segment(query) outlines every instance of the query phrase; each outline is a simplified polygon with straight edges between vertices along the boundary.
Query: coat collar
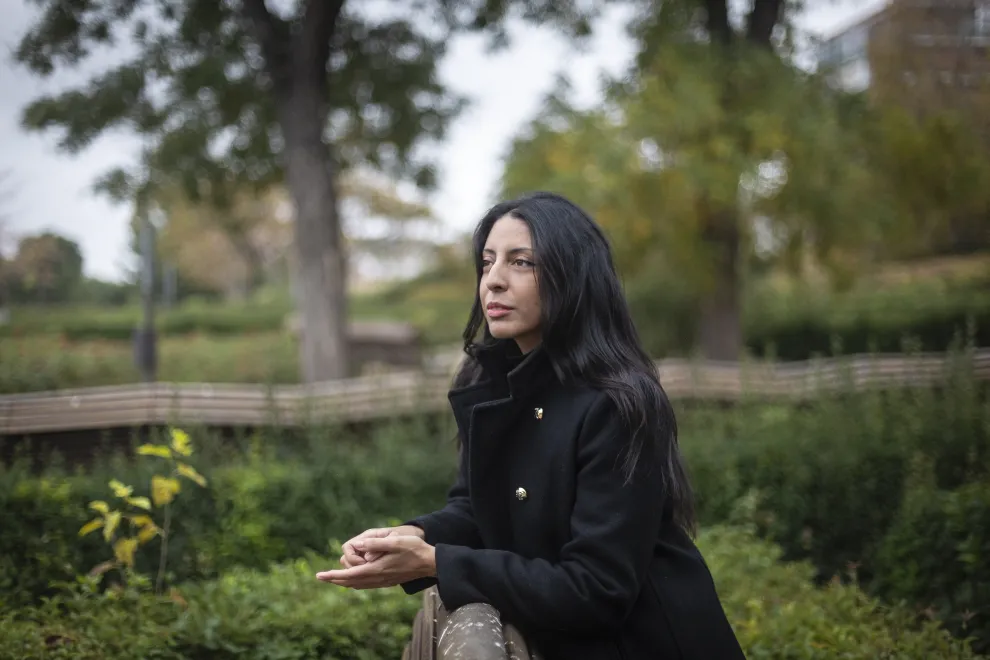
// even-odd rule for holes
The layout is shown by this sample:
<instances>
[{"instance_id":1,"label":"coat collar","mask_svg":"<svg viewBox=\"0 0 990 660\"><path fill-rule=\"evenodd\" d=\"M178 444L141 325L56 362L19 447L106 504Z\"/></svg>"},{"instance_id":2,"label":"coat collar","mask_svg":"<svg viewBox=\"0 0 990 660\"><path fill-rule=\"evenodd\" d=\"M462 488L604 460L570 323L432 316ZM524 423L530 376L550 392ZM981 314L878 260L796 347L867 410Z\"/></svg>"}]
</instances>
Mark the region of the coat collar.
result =
<instances>
[{"instance_id":1,"label":"coat collar","mask_svg":"<svg viewBox=\"0 0 990 660\"><path fill-rule=\"evenodd\" d=\"M538 389L556 378L552 364L542 344L525 355L521 352L514 340L496 340L490 344L477 347L474 356L481 368L481 378L476 384L451 390L450 394L452 398L459 398L459 394L485 389L488 401L507 398L518 399Z\"/></svg>"},{"instance_id":2,"label":"coat collar","mask_svg":"<svg viewBox=\"0 0 990 660\"><path fill-rule=\"evenodd\" d=\"M481 369L480 380L471 385L450 390L448 399L460 430L465 438L469 433L471 415L474 408L482 404L484 408L501 408L514 402L519 403L534 393L544 390L546 386L557 379L553 366L544 348L540 346L527 354L522 354L513 340L498 340L476 349L474 357Z\"/></svg>"}]
</instances>

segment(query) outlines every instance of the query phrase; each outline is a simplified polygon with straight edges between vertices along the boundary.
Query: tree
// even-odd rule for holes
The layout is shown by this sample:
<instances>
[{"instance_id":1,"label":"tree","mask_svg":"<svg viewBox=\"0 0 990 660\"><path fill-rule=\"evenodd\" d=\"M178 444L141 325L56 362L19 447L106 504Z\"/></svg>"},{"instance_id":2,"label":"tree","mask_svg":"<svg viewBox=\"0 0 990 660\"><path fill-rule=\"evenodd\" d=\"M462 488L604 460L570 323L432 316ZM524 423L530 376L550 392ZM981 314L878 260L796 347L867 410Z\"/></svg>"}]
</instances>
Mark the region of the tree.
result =
<instances>
[{"instance_id":1,"label":"tree","mask_svg":"<svg viewBox=\"0 0 990 660\"><path fill-rule=\"evenodd\" d=\"M189 198L182 188L176 186L156 193L154 203L164 212L165 224L158 230L157 249L159 258L177 268L180 278L189 284L232 297L243 298L263 284L272 262L284 256L290 247L292 234L288 216L283 210L289 203L281 187L259 192L253 188L245 188L233 194L226 204L219 206L202 199L197 201ZM137 245L139 217L132 220L133 245Z\"/></svg>"},{"instance_id":2,"label":"tree","mask_svg":"<svg viewBox=\"0 0 990 660\"><path fill-rule=\"evenodd\" d=\"M544 117L513 149L507 163L505 186L512 191L525 181L547 181L520 163L534 158L534 150L557 154L543 158L544 173L555 172L549 186L567 186L576 197L585 199L605 225L610 226L627 273L647 268L656 276L666 276L680 292L676 295L697 300L697 346L707 358L737 360L742 346L741 290L758 220L770 223L784 247L799 255L810 246L822 256L837 256L838 207L847 208L852 199L863 202L865 181L861 155L851 150L831 94L817 80L800 72L786 60L791 48L783 1L753 0L739 25L732 24L725 0L676 2L643 2L631 28L640 47L627 79L611 85L607 107L588 113L576 113L557 97ZM829 201L839 187L849 199ZM529 173L514 176L514 167Z\"/></svg>"},{"instance_id":3,"label":"tree","mask_svg":"<svg viewBox=\"0 0 990 660\"><path fill-rule=\"evenodd\" d=\"M226 203L220 206L203 199L193 200L177 185L155 195L154 202L163 211L166 222L158 234L158 253L160 258L174 265L183 281L218 293L241 298L251 293L294 260L291 253L291 203L283 186L274 186L262 191L247 187L232 193ZM379 176L353 168L342 174L338 182L341 222L352 266L356 259L393 260L409 251L424 248L414 230L435 225L435 220L428 206L404 198L391 183ZM133 245L137 246L138 218L132 220Z\"/></svg>"},{"instance_id":4,"label":"tree","mask_svg":"<svg viewBox=\"0 0 990 660\"><path fill-rule=\"evenodd\" d=\"M931 6L899 1L888 6L870 34L870 98L875 113L872 141L877 167L888 174L889 185L896 190L900 213L913 231L909 233L908 254L970 251L990 247L990 118L990 71L980 23L981 0L968 0Z\"/></svg>"},{"instance_id":5,"label":"tree","mask_svg":"<svg viewBox=\"0 0 990 660\"><path fill-rule=\"evenodd\" d=\"M337 175L352 166L363 164L428 187L435 177L431 167L416 156L415 147L425 139L440 139L463 103L437 82L436 65L454 31L470 29L491 33L495 46L505 41L509 10L528 20L555 23L580 36L588 32L591 13L578 9L590 3L488 0L455 3L445 0L379 3L374 18L341 0L301 0L275 11L262 0L186 0L166 3L152 0L37 0L42 14L17 46L16 59L40 76L81 63L96 47L126 42L134 54L77 89L36 100L26 108L22 122L31 129L63 128L60 147L75 152L112 127L131 128L146 138L148 149L138 172L115 171L101 179L101 188L123 198L154 186L166 175L178 174L191 192L199 193L202 180L211 182L206 195L222 199L231 182L265 185L284 180L295 207L294 239L298 260L297 304L306 330L301 346L301 372L308 382L346 375L345 249L338 212Z\"/></svg>"},{"instance_id":6,"label":"tree","mask_svg":"<svg viewBox=\"0 0 990 660\"><path fill-rule=\"evenodd\" d=\"M26 237L21 240L11 266L15 287L15 297L23 302L49 304L67 302L83 279L83 260L79 246L72 240L51 232L46 232L38 235Z\"/></svg>"},{"instance_id":7,"label":"tree","mask_svg":"<svg viewBox=\"0 0 990 660\"><path fill-rule=\"evenodd\" d=\"M742 287L761 227L777 259L798 269L810 253L840 274L849 271L891 220L888 203L875 190L853 112L816 77L802 73L780 56L786 52L786 40L774 50L770 36L779 21L778 13L765 14L771 3L756 1L741 31L725 23L724 3L706 3L705 21L699 25L689 3L666 3L635 24L641 50L629 79L613 85L604 108L577 112L561 93L552 96L541 116L511 148L502 182L506 196L534 186L564 191L590 209L609 231L624 273L630 280L650 276L653 295L696 301L696 345L707 358L737 360L742 346L741 311Z\"/></svg>"}]
</instances>

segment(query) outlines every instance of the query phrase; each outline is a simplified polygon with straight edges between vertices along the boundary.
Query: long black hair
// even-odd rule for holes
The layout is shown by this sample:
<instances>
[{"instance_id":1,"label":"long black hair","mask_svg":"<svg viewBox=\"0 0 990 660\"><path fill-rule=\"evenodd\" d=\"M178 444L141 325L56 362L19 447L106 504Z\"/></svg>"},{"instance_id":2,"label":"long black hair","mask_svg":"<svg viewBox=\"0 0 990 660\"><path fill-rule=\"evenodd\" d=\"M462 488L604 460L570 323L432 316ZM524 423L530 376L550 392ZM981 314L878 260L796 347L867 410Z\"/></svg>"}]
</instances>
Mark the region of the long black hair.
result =
<instances>
[{"instance_id":1,"label":"long black hair","mask_svg":"<svg viewBox=\"0 0 990 660\"><path fill-rule=\"evenodd\" d=\"M627 478L631 478L646 450L663 472L666 503L671 507L675 523L692 534L696 527L692 489L678 448L676 419L673 408L659 380L656 365L643 348L631 316L614 264L609 243L601 229L585 211L559 194L536 192L493 206L479 222L472 241L479 287L482 274L482 252L494 223L507 214L528 224L533 244L541 302L541 344L560 380L576 379L603 390L615 404L630 435L623 468ZM470 356L494 341L489 332L476 286L476 295L463 336L465 352ZM466 358L454 382L462 384L479 377L476 361Z\"/></svg>"}]
</instances>

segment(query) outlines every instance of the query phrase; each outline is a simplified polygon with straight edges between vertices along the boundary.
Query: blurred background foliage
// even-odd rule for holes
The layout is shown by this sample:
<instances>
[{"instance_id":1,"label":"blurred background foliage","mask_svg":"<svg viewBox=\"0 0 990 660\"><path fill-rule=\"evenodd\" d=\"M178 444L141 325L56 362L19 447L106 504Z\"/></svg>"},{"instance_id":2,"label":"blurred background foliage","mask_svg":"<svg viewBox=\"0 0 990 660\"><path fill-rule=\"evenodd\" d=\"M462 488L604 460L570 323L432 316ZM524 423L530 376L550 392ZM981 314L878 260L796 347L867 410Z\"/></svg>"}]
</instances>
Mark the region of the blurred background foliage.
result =
<instances>
[{"instance_id":1,"label":"blurred background foliage","mask_svg":"<svg viewBox=\"0 0 990 660\"><path fill-rule=\"evenodd\" d=\"M77 153L103 134L127 126L145 139L140 167L102 174L98 187L133 207L130 231L134 257L151 256L159 381L295 384L344 373L350 350L313 370L306 343L338 342L338 321L412 325L423 349L423 369L438 355L456 355L476 283L469 237L443 225L429 199L438 171L429 157L466 102L438 80L437 67L454 35L481 35L500 48L520 22L555 28L579 47L613 4L627 8L633 55L623 74L607 80L599 104L582 104L563 76L505 150L497 197L543 188L563 193L586 208L607 232L642 340L655 358L794 361L869 353L948 353L952 365L945 383L862 393L852 388L795 405L745 399L732 407L677 400L682 446L696 487L703 530L699 541L748 658L967 658L990 650L990 391L971 369L974 350L990 347L990 66L979 40L990 38L985 1L939 4L894 0L862 23L818 46L816 67L801 66L797 18L807 3L754 0L741 10L722 0L629 0L606 3L503 1L386 3L395 12L324 11L341 3L298 2L277 11L262 3L37 1L37 19L15 48L15 61L41 78L75 66L114 36L133 38L134 53L80 87L34 99L19 118L27 130L57 132L62 149ZM76 534L113 477L144 490L152 474L132 450L162 429L109 434L100 443L0 437L0 658L399 658L418 602L397 593L349 593L318 584L311 575L335 562L341 541L370 526L387 525L441 505L456 464L449 416L422 415L365 425L191 430L198 450L192 462L210 486L177 499L165 595L86 575L107 556L101 540ZM112 282L89 277L79 244L55 232L17 233L8 175L0 174L0 395L139 382L132 340L143 320L141 267ZM137 570L152 572L160 546L152 540L138 553ZM848 85L848 71L868 61L868 85ZM154 254L143 254L142 230L154 233Z\"/></svg>"}]
</instances>

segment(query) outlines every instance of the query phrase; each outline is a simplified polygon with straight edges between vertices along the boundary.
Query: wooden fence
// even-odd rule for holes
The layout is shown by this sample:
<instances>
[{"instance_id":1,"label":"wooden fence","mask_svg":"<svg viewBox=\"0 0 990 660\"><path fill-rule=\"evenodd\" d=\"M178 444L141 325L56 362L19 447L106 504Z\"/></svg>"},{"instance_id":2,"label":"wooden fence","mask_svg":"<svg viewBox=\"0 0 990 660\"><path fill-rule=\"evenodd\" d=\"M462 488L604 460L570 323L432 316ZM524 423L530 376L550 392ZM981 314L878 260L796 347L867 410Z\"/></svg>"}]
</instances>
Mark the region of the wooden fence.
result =
<instances>
[{"instance_id":1,"label":"wooden fence","mask_svg":"<svg viewBox=\"0 0 990 660\"><path fill-rule=\"evenodd\" d=\"M357 422L423 412L440 412L446 409L450 370L387 373L319 384L267 387L258 385L153 383L0 396L0 435L19 435L63 431L92 430L173 424L237 427L265 426L295 426L316 422ZM722 401L768 398L798 401L828 390L928 386L945 379L954 358L981 380L990 380L990 349L953 357L937 354L910 356L863 356L807 362L781 363L723 363L667 359L658 363L662 383L671 398Z\"/></svg>"}]
</instances>

